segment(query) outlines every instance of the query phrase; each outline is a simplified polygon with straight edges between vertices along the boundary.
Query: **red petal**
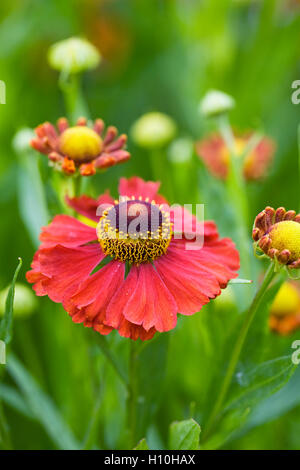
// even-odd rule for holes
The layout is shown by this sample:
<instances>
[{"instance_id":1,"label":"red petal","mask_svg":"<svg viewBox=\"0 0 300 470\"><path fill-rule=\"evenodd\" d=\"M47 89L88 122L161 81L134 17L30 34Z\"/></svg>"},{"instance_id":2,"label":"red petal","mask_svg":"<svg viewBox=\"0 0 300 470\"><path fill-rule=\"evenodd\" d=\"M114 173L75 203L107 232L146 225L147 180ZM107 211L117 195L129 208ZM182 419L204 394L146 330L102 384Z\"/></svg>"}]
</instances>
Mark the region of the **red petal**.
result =
<instances>
[{"instance_id":1,"label":"red petal","mask_svg":"<svg viewBox=\"0 0 300 470\"><path fill-rule=\"evenodd\" d=\"M203 248L197 251L191 251L185 250L185 241L172 241L169 247L166 255L155 261L155 266L177 303L180 313L190 315L200 310L210 299L214 298L221 293L221 287L224 287L230 279L236 277L238 274L231 269L238 269L238 254L234 247L233 243L225 239L214 241L208 246L205 244Z\"/></svg>"},{"instance_id":2,"label":"red petal","mask_svg":"<svg viewBox=\"0 0 300 470\"><path fill-rule=\"evenodd\" d=\"M117 327L121 326L122 318L122 314L130 322L141 326L148 331L153 327L158 331L167 331L175 327L177 320L177 306L172 296L151 264L143 264L137 267L133 264L127 277L113 298L107 310L106 323L113 326Z\"/></svg>"},{"instance_id":3,"label":"red petal","mask_svg":"<svg viewBox=\"0 0 300 470\"><path fill-rule=\"evenodd\" d=\"M224 287L230 279L237 277L237 272L240 266L239 259L239 254L235 247L234 243L229 238L223 238L225 239L209 240L204 242L204 246L199 250L185 250L185 241L181 240L173 240L168 249L167 255L171 253L187 262L201 266L205 270L214 274L221 286Z\"/></svg>"},{"instance_id":4,"label":"red petal","mask_svg":"<svg viewBox=\"0 0 300 470\"><path fill-rule=\"evenodd\" d=\"M198 234L202 236L201 241L210 239L214 239L218 238L218 233L216 225L213 221L207 221L203 222L198 220L196 216L190 213L187 209L182 206L175 206L175 205L171 207L170 214L170 219L173 224L173 229L176 234L182 234L183 238L187 238L192 243L196 236Z\"/></svg>"},{"instance_id":5,"label":"red petal","mask_svg":"<svg viewBox=\"0 0 300 470\"><path fill-rule=\"evenodd\" d=\"M42 228L40 239L42 242L41 248L46 248L54 246L59 244L68 247L77 247L81 245L97 239L96 231L95 228L90 227L67 215L57 215L49 225Z\"/></svg>"},{"instance_id":6,"label":"red petal","mask_svg":"<svg viewBox=\"0 0 300 470\"><path fill-rule=\"evenodd\" d=\"M77 315L79 311L84 315L84 322L85 326L93 326L104 322L106 317L105 318L106 309L116 289L123 282L125 271L125 266L124 262L112 261L87 279L80 285L80 289L70 298L66 301L64 306L71 316Z\"/></svg>"},{"instance_id":7,"label":"red petal","mask_svg":"<svg viewBox=\"0 0 300 470\"><path fill-rule=\"evenodd\" d=\"M87 278L89 274L101 261L105 256L98 245L91 245L75 249L58 245L53 247L39 250L35 259L32 265L34 273L32 271L27 274L27 278L30 283L36 280L40 281L43 292L37 295L43 295L47 294L54 302L61 302L67 297L72 295L78 288L81 283Z\"/></svg>"},{"instance_id":8,"label":"red petal","mask_svg":"<svg viewBox=\"0 0 300 470\"><path fill-rule=\"evenodd\" d=\"M123 317L120 326L118 330L119 334L123 337L130 338L133 340L137 340L139 338L143 341L152 339L154 335L156 332L155 328L151 328L148 332L142 327L129 322Z\"/></svg>"},{"instance_id":9,"label":"red petal","mask_svg":"<svg viewBox=\"0 0 300 470\"><path fill-rule=\"evenodd\" d=\"M105 207L104 206L112 205L114 204L114 200L110 195L108 191L104 194L98 197L98 199L94 199L85 195L75 198L70 198L66 195L66 200L67 204L80 214L90 219L98 222L101 215ZM103 208L102 212L99 207L103 204ZM95 214L98 212L98 215Z\"/></svg>"},{"instance_id":10,"label":"red petal","mask_svg":"<svg viewBox=\"0 0 300 470\"><path fill-rule=\"evenodd\" d=\"M144 199L149 198L150 201L154 199L157 204L167 203L167 201L161 196L157 194L160 186L160 182L154 182L150 181L146 182L142 179L138 177L132 177L128 179L124 178L120 178L119 189L119 194L122 196L126 196L131 197L133 196L138 199L140 195Z\"/></svg>"}]
</instances>

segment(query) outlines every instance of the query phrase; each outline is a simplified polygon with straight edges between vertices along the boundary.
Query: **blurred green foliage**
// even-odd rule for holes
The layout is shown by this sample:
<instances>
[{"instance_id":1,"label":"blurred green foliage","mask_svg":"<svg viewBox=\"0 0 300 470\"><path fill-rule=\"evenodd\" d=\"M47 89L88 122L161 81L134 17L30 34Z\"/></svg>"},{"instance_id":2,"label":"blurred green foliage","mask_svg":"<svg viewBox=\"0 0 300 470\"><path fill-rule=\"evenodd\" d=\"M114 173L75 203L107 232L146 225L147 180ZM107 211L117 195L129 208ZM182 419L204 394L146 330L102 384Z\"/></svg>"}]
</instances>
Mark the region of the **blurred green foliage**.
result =
<instances>
[{"instance_id":1,"label":"blurred green foliage","mask_svg":"<svg viewBox=\"0 0 300 470\"><path fill-rule=\"evenodd\" d=\"M198 114L198 101L210 87L220 89L234 96L237 106L230 115L234 129L259 129L274 138L277 145L275 161L265 182L246 185L252 219L267 205L297 209L299 202L297 131L300 107L291 103L291 83L300 76L300 7L291 1L167 0L87 0L3 0L0 5L0 79L6 82L6 105L0 105L0 207L1 211L0 254L1 261L0 288L6 287L12 278L17 258L22 257L24 267L17 280L22 281L31 261L36 243L35 234L25 227L23 202L27 197L34 213L43 197L34 176L38 166L42 172L49 201L54 197L48 183L50 173L43 158L32 152L17 156L12 147L12 138L21 127L34 127L44 121L54 122L65 113L62 96L57 85L58 73L48 68L47 53L49 46L59 40L76 35L83 35L99 48L103 60L98 68L84 76L83 89L92 118L100 117L126 134L135 120L147 111L165 112L177 122L179 137L199 139L214 127ZM73 448L123 448L124 436L126 389L97 347L95 333L73 323L63 309L44 298L39 298L38 314L14 321L13 355L0 386L0 393L14 448L32 449ZM162 448L168 445L170 422L194 418L202 426L213 405L232 344L232 339L240 323L244 295L254 293L255 285L229 287L239 300L237 306L225 295L205 307L201 313L189 318L179 318L177 329L168 334L170 341L167 368L159 388L151 382L154 364L149 356L149 374L144 370L144 383L153 403L152 417L147 416L149 426L146 437L149 448ZM250 410L250 418L220 445L236 449L299 449L300 423L300 369L287 385L274 395ZM230 202L225 200L223 184L209 176L195 154L190 162L188 185L181 183L179 167L167 161L167 150L160 153L176 182L171 189L167 173L161 173L162 189L174 202L205 203L206 218L215 218L223 236L233 235ZM266 308L259 317L261 326L259 340L253 325L232 389L245 387L249 368L290 354L292 341L298 337L279 338L267 330ZM138 175L147 179L154 178L148 152L136 147L129 136L128 147L132 155L130 162L93 178L93 192L97 195L107 188L116 193L119 176ZM126 365L129 342L112 333L108 340L121 364ZM27 192L30 185L36 191L31 199ZM44 224L48 215L42 208L41 219ZM141 401L141 422L145 414Z\"/></svg>"}]
</instances>

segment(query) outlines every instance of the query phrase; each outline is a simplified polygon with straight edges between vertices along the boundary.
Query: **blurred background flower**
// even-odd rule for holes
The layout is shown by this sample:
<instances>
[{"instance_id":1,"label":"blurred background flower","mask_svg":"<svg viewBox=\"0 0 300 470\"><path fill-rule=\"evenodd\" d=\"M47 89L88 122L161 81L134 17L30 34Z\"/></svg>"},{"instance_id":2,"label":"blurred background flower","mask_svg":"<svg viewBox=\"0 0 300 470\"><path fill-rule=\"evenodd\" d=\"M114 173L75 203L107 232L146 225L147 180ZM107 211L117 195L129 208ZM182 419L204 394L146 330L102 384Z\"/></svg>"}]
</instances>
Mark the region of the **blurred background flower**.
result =
<instances>
[{"instance_id":1,"label":"blurred background flower","mask_svg":"<svg viewBox=\"0 0 300 470\"><path fill-rule=\"evenodd\" d=\"M288 281L282 285L271 306L270 314L270 328L281 335L288 335L300 329L300 293L299 282Z\"/></svg>"}]
</instances>

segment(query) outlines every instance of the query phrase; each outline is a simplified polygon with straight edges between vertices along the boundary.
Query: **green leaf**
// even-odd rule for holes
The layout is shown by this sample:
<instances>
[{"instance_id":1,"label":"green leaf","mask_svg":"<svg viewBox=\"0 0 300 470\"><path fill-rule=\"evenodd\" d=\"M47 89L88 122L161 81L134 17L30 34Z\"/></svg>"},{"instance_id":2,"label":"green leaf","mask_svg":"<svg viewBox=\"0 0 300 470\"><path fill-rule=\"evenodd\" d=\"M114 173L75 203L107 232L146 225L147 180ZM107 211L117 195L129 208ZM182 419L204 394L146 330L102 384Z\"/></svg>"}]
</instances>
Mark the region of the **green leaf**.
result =
<instances>
[{"instance_id":1,"label":"green leaf","mask_svg":"<svg viewBox=\"0 0 300 470\"><path fill-rule=\"evenodd\" d=\"M45 194L38 167L38 162L36 156L31 152L22 153L21 158L19 158L18 185L18 198L20 214L34 245L37 246L39 242L40 227L44 225L47 225L50 217L47 207Z\"/></svg>"},{"instance_id":2,"label":"green leaf","mask_svg":"<svg viewBox=\"0 0 300 470\"><path fill-rule=\"evenodd\" d=\"M19 258L19 262L14 274L12 282L6 300L5 310L3 318L0 324L0 339L4 341L6 345L11 341L12 335L13 311L14 298L15 290L15 284L20 270L22 265L22 260L23 259Z\"/></svg>"},{"instance_id":3,"label":"green leaf","mask_svg":"<svg viewBox=\"0 0 300 470\"><path fill-rule=\"evenodd\" d=\"M22 414L26 417L30 419L35 419L35 418L26 402L20 394L16 389L10 386L4 384L0 384L0 398L4 403L12 408L16 411Z\"/></svg>"},{"instance_id":4,"label":"green leaf","mask_svg":"<svg viewBox=\"0 0 300 470\"><path fill-rule=\"evenodd\" d=\"M246 373L239 373L238 376L239 385L235 385L232 389L227 405L219 421L216 433L201 446L202 449L216 449L220 447L231 438L234 433L242 428L254 406L266 398L275 393L286 384L295 371L297 366L292 363L291 356L285 356L265 362Z\"/></svg>"},{"instance_id":5,"label":"green leaf","mask_svg":"<svg viewBox=\"0 0 300 470\"><path fill-rule=\"evenodd\" d=\"M273 395L263 400L255 407L247 424L247 430L261 425L272 420L278 419L281 416L299 405L300 401L300 397L299 393L300 387L300 367L298 367L296 371L286 385Z\"/></svg>"},{"instance_id":6,"label":"green leaf","mask_svg":"<svg viewBox=\"0 0 300 470\"><path fill-rule=\"evenodd\" d=\"M169 334L160 334L151 341L142 343L139 351L136 357L136 371L138 400L137 413L137 428L138 436L141 436L145 434L145 429L149 424L153 415L157 409L161 394L156 392L161 389L164 383L166 363L167 363L167 356L169 341Z\"/></svg>"},{"instance_id":7,"label":"green leaf","mask_svg":"<svg viewBox=\"0 0 300 470\"><path fill-rule=\"evenodd\" d=\"M237 429L240 429L246 422L251 410L249 407L244 409L232 410L228 413L224 414L221 420L218 424L216 432L210 437L201 444L201 450L211 450L218 449L233 436Z\"/></svg>"},{"instance_id":8,"label":"green leaf","mask_svg":"<svg viewBox=\"0 0 300 470\"><path fill-rule=\"evenodd\" d=\"M7 366L9 373L19 387L23 394L24 398L33 414L43 427L49 436L57 446L60 449L68 450L79 449L80 446L73 434L64 421L55 405L49 396L41 390L41 389L34 379L14 355L10 354Z\"/></svg>"},{"instance_id":9,"label":"green leaf","mask_svg":"<svg viewBox=\"0 0 300 470\"><path fill-rule=\"evenodd\" d=\"M183 421L173 422L170 426L169 446L169 450L199 450L199 442L201 429L198 423L193 419L189 419Z\"/></svg>"},{"instance_id":10,"label":"green leaf","mask_svg":"<svg viewBox=\"0 0 300 470\"><path fill-rule=\"evenodd\" d=\"M149 450L149 448L147 442L145 438L144 438L140 440L137 445L133 450Z\"/></svg>"},{"instance_id":11,"label":"green leaf","mask_svg":"<svg viewBox=\"0 0 300 470\"><path fill-rule=\"evenodd\" d=\"M242 407L252 407L263 399L279 390L282 386L286 384L295 371L297 367L292 361L290 355L264 362L247 373L239 374L239 386L234 387L231 396L230 401L227 408L232 409L232 408L236 409Z\"/></svg>"}]
</instances>

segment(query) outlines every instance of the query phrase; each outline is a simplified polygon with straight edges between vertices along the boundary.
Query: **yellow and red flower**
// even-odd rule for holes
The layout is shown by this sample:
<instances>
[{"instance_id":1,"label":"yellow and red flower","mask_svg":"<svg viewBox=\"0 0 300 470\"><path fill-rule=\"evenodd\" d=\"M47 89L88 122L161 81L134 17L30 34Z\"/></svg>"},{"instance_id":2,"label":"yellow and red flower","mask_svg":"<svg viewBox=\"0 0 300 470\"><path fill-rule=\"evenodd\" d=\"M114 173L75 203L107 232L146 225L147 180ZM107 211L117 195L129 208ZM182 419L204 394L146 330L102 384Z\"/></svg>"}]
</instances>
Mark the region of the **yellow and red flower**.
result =
<instances>
[{"instance_id":1,"label":"yellow and red flower","mask_svg":"<svg viewBox=\"0 0 300 470\"><path fill-rule=\"evenodd\" d=\"M223 138L219 134L215 134L196 143L196 150L198 155L203 161L209 171L215 176L224 180L227 178L229 172L230 154L229 150ZM253 149L245 156L243 164L243 174L245 179L250 181L260 179L265 176L274 156L275 146L273 140L267 137L263 137ZM243 157L248 145L254 133L248 133L240 136L235 136L235 157Z\"/></svg>"},{"instance_id":2,"label":"yellow and red flower","mask_svg":"<svg viewBox=\"0 0 300 470\"><path fill-rule=\"evenodd\" d=\"M58 169L67 174L71 175L78 172L83 176L87 176L95 174L97 169L105 169L109 167L126 161L130 158L130 154L124 149L128 137L124 134L117 137L118 131L114 126L109 126L104 134L104 121L98 118L94 123L93 128L87 127L87 120L84 118L79 118L75 126L70 127L67 118L60 118L57 123L57 129L51 123L46 122L38 126L35 130L37 137L31 140L31 146L40 152L47 155L50 162Z\"/></svg>"},{"instance_id":3,"label":"yellow and red flower","mask_svg":"<svg viewBox=\"0 0 300 470\"><path fill-rule=\"evenodd\" d=\"M300 328L300 287L298 282L286 281L281 287L275 298L271 307L269 322L270 328L274 331L283 336L289 335Z\"/></svg>"},{"instance_id":4,"label":"yellow and red flower","mask_svg":"<svg viewBox=\"0 0 300 470\"><path fill-rule=\"evenodd\" d=\"M89 219L89 226L68 215L58 215L48 226L43 228L40 238L42 243L35 255L32 264L32 270L27 273L27 280L34 285L35 293L40 296L47 295L55 302L62 303L74 322L81 323L105 335L116 328L121 336L144 340L151 339L156 331L163 332L173 329L176 325L178 312L184 315L192 315L221 293L221 288L225 288L230 279L236 277L239 266L239 254L229 238L220 239L215 224L211 222L199 223L193 215L190 221L189 230L200 230L204 231L203 246L198 250L186 250L186 238L178 239L174 236L173 229L176 217L186 214L183 208L170 212L164 198L158 194L159 183L146 182L138 177L127 179L121 178L119 186L120 199L116 201L107 193L100 196L97 200L84 196L67 200L68 204L80 214ZM130 229L133 211L142 218L134 233ZM125 228L121 226L121 214L126 216ZM158 222L154 231L152 224L153 216ZM146 227L142 233L140 226Z\"/></svg>"},{"instance_id":5,"label":"yellow and red flower","mask_svg":"<svg viewBox=\"0 0 300 470\"><path fill-rule=\"evenodd\" d=\"M256 248L260 249L264 254L280 263L280 264L285 265L290 269L300 269L300 215L293 210L286 211L282 206L276 210L271 207L266 207L263 211L258 214L255 220L252 235Z\"/></svg>"}]
</instances>

